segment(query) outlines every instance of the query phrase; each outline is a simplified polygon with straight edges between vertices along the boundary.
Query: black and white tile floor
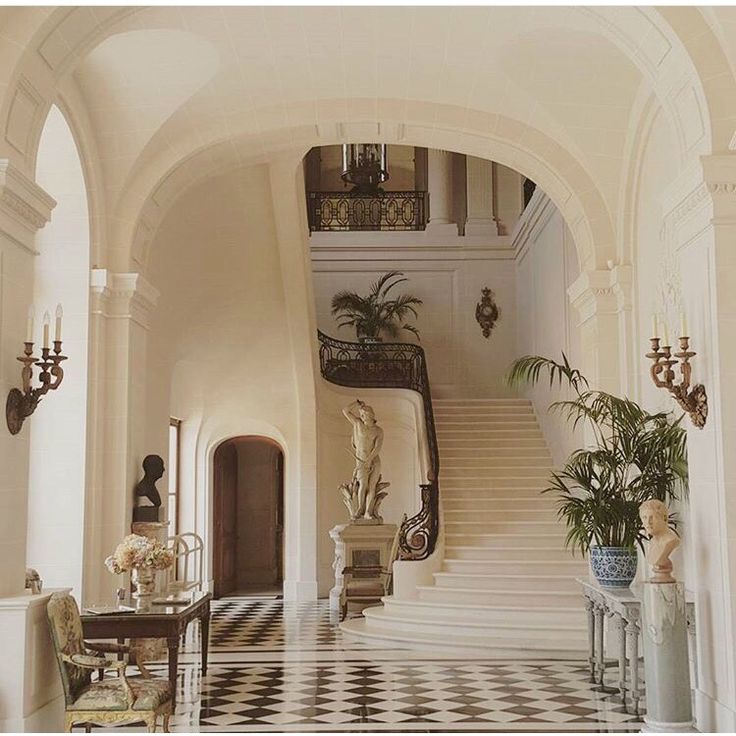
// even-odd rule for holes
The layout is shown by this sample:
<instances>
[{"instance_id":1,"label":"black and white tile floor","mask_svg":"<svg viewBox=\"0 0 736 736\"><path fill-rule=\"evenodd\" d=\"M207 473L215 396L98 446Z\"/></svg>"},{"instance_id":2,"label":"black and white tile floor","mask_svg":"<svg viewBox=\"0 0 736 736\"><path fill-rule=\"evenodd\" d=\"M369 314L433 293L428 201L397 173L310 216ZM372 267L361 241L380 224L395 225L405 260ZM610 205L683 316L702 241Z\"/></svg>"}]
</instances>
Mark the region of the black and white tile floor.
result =
<instances>
[{"instance_id":1,"label":"black and white tile floor","mask_svg":"<svg viewBox=\"0 0 736 736\"><path fill-rule=\"evenodd\" d=\"M521 731L638 731L642 719L626 713L614 697L593 691L585 662L555 661L497 661L456 653L374 648L346 641L341 634L324 600L314 604L291 604L275 600L229 599L215 602L212 617L209 672L203 680L199 675L196 630L191 637L180 675L178 712L172 724L173 730L188 731Z\"/></svg>"}]
</instances>

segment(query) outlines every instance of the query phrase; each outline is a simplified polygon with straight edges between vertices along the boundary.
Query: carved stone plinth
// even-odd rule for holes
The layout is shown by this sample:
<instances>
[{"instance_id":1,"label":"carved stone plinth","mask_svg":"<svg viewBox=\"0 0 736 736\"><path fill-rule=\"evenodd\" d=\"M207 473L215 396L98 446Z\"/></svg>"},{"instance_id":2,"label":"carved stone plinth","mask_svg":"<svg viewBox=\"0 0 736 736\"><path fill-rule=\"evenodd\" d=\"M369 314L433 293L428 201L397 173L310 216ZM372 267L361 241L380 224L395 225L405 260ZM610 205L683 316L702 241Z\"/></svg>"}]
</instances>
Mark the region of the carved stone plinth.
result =
<instances>
[{"instance_id":1,"label":"carved stone plinth","mask_svg":"<svg viewBox=\"0 0 736 736\"><path fill-rule=\"evenodd\" d=\"M391 562L389 559L391 547L398 527L394 524L365 524L347 523L335 526L330 532L330 536L335 543L335 557L333 565L335 572L335 585L330 592L330 608L334 611L340 611L340 600L344 583L343 571L345 567L378 566L386 570Z\"/></svg>"},{"instance_id":2,"label":"carved stone plinth","mask_svg":"<svg viewBox=\"0 0 736 736\"><path fill-rule=\"evenodd\" d=\"M647 582L642 585L642 632L646 686L647 713L645 720L646 732L693 732L693 721L689 672L685 593L681 583L659 583Z\"/></svg>"}]
</instances>

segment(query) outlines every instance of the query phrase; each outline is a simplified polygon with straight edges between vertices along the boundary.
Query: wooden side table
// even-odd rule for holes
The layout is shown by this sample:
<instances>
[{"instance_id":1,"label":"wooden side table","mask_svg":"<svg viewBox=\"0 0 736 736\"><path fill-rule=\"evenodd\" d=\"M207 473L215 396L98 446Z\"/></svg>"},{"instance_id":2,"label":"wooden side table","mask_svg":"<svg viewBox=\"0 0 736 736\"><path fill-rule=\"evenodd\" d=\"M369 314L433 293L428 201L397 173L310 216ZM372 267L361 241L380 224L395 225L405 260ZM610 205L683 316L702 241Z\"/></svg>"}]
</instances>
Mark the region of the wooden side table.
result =
<instances>
[{"instance_id":1,"label":"wooden side table","mask_svg":"<svg viewBox=\"0 0 736 736\"><path fill-rule=\"evenodd\" d=\"M166 638L168 650L168 669L169 679L172 689L172 708L176 703L176 686L178 670L178 658L180 638L190 622L196 619L200 620L202 641L201 664L203 677L207 672L207 666L211 594L197 591L176 595L181 604L155 604L132 600L122 601L123 609L102 613L82 613L83 634L86 640L103 639ZM125 610L129 607L135 607L135 610Z\"/></svg>"}]
</instances>

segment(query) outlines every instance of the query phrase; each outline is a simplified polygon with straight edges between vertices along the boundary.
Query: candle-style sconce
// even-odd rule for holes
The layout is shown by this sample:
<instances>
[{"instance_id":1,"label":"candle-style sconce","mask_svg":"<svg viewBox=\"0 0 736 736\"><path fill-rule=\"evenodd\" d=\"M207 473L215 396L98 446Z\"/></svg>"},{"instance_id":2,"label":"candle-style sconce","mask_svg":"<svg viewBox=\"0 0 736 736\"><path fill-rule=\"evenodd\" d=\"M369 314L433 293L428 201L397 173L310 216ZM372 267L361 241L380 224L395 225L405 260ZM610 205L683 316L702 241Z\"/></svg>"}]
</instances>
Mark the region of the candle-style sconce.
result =
<instances>
[{"instance_id":1,"label":"candle-style sconce","mask_svg":"<svg viewBox=\"0 0 736 736\"><path fill-rule=\"evenodd\" d=\"M33 355L34 344L32 339L33 327L33 314L29 311L28 328L23 355L16 359L24 364L21 371L22 389L14 388L9 392L6 403L6 419L8 428L12 436L19 433L26 418L33 414L43 396L52 390L57 389L63 380L64 372L60 364L68 358L62 354L61 327L62 310L59 304L56 314L56 332L52 351L49 347L49 317L47 312L44 317L43 333L44 339L40 359ZM40 367L39 386L33 387L33 365Z\"/></svg>"},{"instance_id":2,"label":"candle-style sconce","mask_svg":"<svg viewBox=\"0 0 736 736\"><path fill-rule=\"evenodd\" d=\"M653 361L650 370L650 374L656 386L662 388L666 388L673 396L682 409L687 413L695 426L701 429L705 426L708 414L707 394L704 385L698 383L690 389L691 374L692 368L690 361L697 353L690 350L688 335L678 338L680 351L672 354L670 345L659 345L662 340L658 337L650 337L651 351L645 355ZM672 367L679 363L681 378L680 383L675 383L675 372ZM686 333L684 317L682 321L683 327L682 332ZM665 330L664 343L669 341ZM656 319L654 323L656 332Z\"/></svg>"}]
</instances>

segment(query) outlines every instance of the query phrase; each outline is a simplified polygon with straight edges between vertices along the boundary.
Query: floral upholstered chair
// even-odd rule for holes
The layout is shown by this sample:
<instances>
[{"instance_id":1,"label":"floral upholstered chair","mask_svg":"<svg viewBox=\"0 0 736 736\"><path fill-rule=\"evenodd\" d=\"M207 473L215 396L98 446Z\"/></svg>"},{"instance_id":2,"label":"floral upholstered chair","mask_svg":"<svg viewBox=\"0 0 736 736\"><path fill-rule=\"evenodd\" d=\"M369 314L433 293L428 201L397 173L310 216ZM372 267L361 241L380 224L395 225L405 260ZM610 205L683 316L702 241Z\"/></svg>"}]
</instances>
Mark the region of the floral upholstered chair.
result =
<instances>
[{"instance_id":1,"label":"floral upholstered chair","mask_svg":"<svg viewBox=\"0 0 736 736\"><path fill-rule=\"evenodd\" d=\"M77 603L70 594L53 594L47 606L51 635L60 671L65 699L65 731L70 732L75 724L84 724L88 733L92 725L104 726L143 721L151 732L155 731L157 718L163 717L163 732L168 732L172 701L169 681L152 677L142 665L138 665L142 677L126 677L126 662L107 659L103 652L128 653L128 646L104 643L87 644L83 639L81 619ZM118 677L102 680L102 672L115 669ZM100 680L92 681L92 671L100 672Z\"/></svg>"}]
</instances>

